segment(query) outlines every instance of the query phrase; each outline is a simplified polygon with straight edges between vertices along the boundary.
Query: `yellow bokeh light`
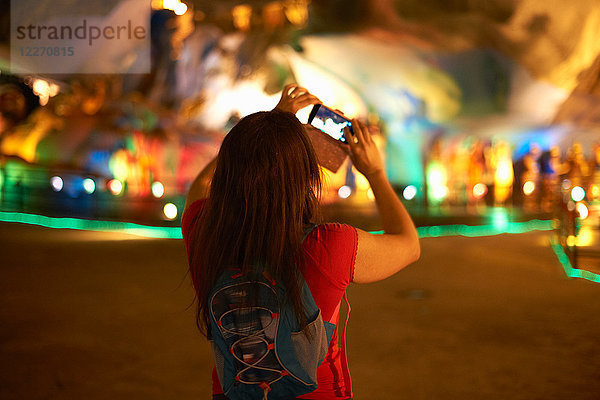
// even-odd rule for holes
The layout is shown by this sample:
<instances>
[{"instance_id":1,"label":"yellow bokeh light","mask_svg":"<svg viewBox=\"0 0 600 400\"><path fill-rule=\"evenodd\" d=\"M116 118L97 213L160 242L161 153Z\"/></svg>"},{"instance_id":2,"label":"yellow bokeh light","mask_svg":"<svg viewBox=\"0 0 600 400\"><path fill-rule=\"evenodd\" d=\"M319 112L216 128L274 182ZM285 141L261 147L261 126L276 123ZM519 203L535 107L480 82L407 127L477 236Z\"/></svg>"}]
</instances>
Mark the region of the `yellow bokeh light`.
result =
<instances>
[{"instance_id":1,"label":"yellow bokeh light","mask_svg":"<svg viewBox=\"0 0 600 400\"><path fill-rule=\"evenodd\" d=\"M186 12L188 8L186 4L180 2L176 4L173 10L176 15L180 16L186 13Z\"/></svg>"},{"instance_id":2,"label":"yellow bokeh light","mask_svg":"<svg viewBox=\"0 0 600 400\"><path fill-rule=\"evenodd\" d=\"M338 196L341 198L345 199L349 197L352 193L352 189L349 186L345 185L338 189Z\"/></svg>"},{"instance_id":3,"label":"yellow bokeh light","mask_svg":"<svg viewBox=\"0 0 600 400\"><path fill-rule=\"evenodd\" d=\"M535 183L531 181L527 181L523 186L523 193L528 196L529 195L530 195L534 192L536 187Z\"/></svg>"},{"instance_id":4,"label":"yellow bokeh light","mask_svg":"<svg viewBox=\"0 0 600 400\"><path fill-rule=\"evenodd\" d=\"M577 211L581 219L585 219L588 217L589 213L589 211L587 207L584 203L577 203L576 208Z\"/></svg>"},{"instance_id":5,"label":"yellow bokeh light","mask_svg":"<svg viewBox=\"0 0 600 400\"><path fill-rule=\"evenodd\" d=\"M478 184L474 185L472 192L473 192L473 196L476 198L480 198L484 196L487 192L488 190L486 185L482 183L476 183Z\"/></svg>"},{"instance_id":6,"label":"yellow bokeh light","mask_svg":"<svg viewBox=\"0 0 600 400\"><path fill-rule=\"evenodd\" d=\"M167 203L163 208L163 212L166 218L170 220L174 219L177 217L178 211L177 206L172 203Z\"/></svg>"},{"instance_id":7,"label":"yellow bokeh light","mask_svg":"<svg viewBox=\"0 0 600 400\"><path fill-rule=\"evenodd\" d=\"M108 187L112 194L116 196L121 194L123 190L123 186L122 182L116 179L113 179L108 182Z\"/></svg>"},{"instance_id":8,"label":"yellow bokeh light","mask_svg":"<svg viewBox=\"0 0 600 400\"><path fill-rule=\"evenodd\" d=\"M292 24L296 25L301 26L305 25L308 19L308 10L307 6L309 1L303 0L287 0L284 5L285 14L287 18Z\"/></svg>"},{"instance_id":9,"label":"yellow bokeh light","mask_svg":"<svg viewBox=\"0 0 600 400\"><path fill-rule=\"evenodd\" d=\"M169 10L174 10L177 5L180 2L177 0L163 0L163 8Z\"/></svg>"},{"instance_id":10,"label":"yellow bokeh light","mask_svg":"<svg viewBox=\"0 0 600 400\"><path fill-rule=\"evenodd\" d=\"M283 12L283 8L282 4L278 1L274 1L264 6L263 11L263 17L265 24L267 28L274 28L283 25L285 21Z\"/></svg>"},{"instance_id":11,"label":"yellow bokeh light","mask_svg":"<svg viewBox=\"0 0 600 400\"><path fill-rule=\"evenodd\" d=\"M165 191L164 186L161 182L157 181L156 181L152 183L151 189L152 193L155 198L159 198L163 196Z\"/></svg>"},{"instance_id":12,"label":"yellow bokeh light","mask_svg":"<svg viewBox=\"0 0 600 400\"><path fill-rule=\"evenodd\" d=\"M239 30L246 31L250 29L252 12L252 6L245 4L241 4L234 7L232 11L233 21L234 26Z\"/></svg>"}]
</instances>

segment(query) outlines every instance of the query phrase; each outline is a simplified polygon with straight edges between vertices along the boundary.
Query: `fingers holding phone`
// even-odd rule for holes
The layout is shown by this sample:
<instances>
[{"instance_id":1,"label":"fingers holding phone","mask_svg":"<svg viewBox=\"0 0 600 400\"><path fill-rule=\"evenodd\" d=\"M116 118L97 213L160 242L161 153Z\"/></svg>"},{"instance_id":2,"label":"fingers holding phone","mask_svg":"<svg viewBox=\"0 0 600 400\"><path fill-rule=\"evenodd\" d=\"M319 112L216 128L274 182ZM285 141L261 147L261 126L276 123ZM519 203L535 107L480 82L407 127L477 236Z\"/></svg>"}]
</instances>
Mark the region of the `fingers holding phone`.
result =
<instances>
[{"instance_id":1,"label":"fingers holding phone","mask_svg":"<svg viewBox=\"0 0 600 400\"><path fill-rule=\"evenodd\" d=\"M320 104L321 102L317 97L313 95L306 89L296 84L289 84L284 87L280 100L275 109L282 111L294 113L303 108L312 104Z\"/></svg>"},{"instance_id":2,"label":"fingers holding phone","mask_svg":"<svg viewBox=\"0 0 600 400\"><path fill-rule=\"evenodd\" d=\"M367 127L356 119L352 119L353 136L348 127L344 129L345 135L348 139L350 147L350 156L354 166L368 179L376 174L384 172L384 164L379 149L373 140Z\"/></svg>"}]
</instances>

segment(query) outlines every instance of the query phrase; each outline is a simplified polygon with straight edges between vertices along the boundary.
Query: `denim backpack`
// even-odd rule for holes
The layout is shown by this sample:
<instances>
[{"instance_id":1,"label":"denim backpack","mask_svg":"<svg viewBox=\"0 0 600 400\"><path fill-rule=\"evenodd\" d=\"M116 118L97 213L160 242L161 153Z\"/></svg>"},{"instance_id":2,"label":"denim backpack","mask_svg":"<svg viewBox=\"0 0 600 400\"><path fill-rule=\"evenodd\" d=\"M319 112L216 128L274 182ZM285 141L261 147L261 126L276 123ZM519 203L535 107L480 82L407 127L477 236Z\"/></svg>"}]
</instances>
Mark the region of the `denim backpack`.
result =
<instances>
[{"instance_id":1,"label":"denim backpack","mask_svg":"<svg viewBox=\"0 0 600 400\"><path fill-rule=\"evenodd\" d=\"M258 267L250 274L243 274L240 269L228 268L218 279L209 296L210 340L214 354L217 374L225 395L229 400L250 400L255 399L284 400L314 391L317 387L317 368L325 358L335 328L334 324L324 320L305 281L302 286L302 297L306 313L306 325L301 326L287 297L286 290L282 283L275 280L262 267Z\"/></svg>"}]
</instances>

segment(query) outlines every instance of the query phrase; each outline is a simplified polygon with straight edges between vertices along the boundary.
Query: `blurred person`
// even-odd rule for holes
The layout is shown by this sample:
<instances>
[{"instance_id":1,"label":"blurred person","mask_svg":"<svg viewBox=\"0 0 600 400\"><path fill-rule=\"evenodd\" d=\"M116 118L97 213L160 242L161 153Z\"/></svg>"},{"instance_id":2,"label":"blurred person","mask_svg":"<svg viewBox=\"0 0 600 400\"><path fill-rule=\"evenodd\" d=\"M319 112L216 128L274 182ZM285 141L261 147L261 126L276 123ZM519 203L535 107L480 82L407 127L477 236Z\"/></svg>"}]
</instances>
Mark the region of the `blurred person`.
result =
<instances>
[{"instance_id":1,"label":"blurred person","mask_svg":"<svg viewBox=\"0 0 600 400\"><path fill-rule=\"evenodd\" d=\"M433 140L429 151L426 169L427 202L429 207L437 208L443 204L448 194L448 177L446 165L443 158L441 139L438 137Z\"/></svg>"},{"instance_id":2,"label":"blurred person","mask_svg":"<svg viewBox=\"0 0 600 400\"><path fill-rule=\"evenodd\" d=\"M300 296L300 276L304 278L325 320L336 325L325 359L317 369L318 387L316 391L297 397L315 399L352 399L351 383L344 346L338 347L338 321L341 303L349 284L373 282L387 278L418 259L421 253L418 236L412 220L387 179L382 158L366 126L356 120L352 120L354 135L347 134L353 165L367 178L374 193L385 233L381 235L374 235L346 224L332 223L318 224L302 242L303 231L317 220L318 201L321 185L321 174L314 151L303 126L294 115L300 109L320 101L300 86L289 85L284 88L280 101L273 111L255 113L242 118L223 140L218 156L201 171L190 187L182 220L182 232L187 251L191 276L198 300L197 321L200 330L206 335L210 334L208 295L217 278L225 268L234 265L250 271L261 262L273 278L284 283L298 320L302 318L303 308ZM213 368L213 399L226 399L217 374Z\"/></svg>"},{"instance_id":3,"label":"blurred person","mask_svg":"<svg viewBox=\"0 0 600 400\"><path fill-rule=\"evenodd\" d=\"M595 142L593 148L593 160L594 170L599 173L600 169L600 142Z\"/></svg>"},{"instance_id":4,"label":"blurred person","mask_svg":"<svg viewBox=\"0 0 600 400\"><path fill-rule=\"evenodd\" d=\"M591 159L590 163L590 167L592 171L591 183L590 183L587 195L589 200L595 202L600 200L600 142L595 142L593 146Z\"/></svg>"},{"instance_id":5,"label":"blurred person","mask_svg":"<svg viewBox=\"0 0 600 400\"><path fill-rule=\"evenodd\" d=\"M512 194L512 187L514 179L514 174L510 144L502 139L496 143L492 147L490 163L494 172L494 206L504 206Z\"/></svg>"},{"instance_id":6,"label":"blurred person","mask_svg":"<svg viewBox=\"0 0 600 400\"><path fill-rule=\"evenodd\" d=\"M567 176L571 183L572 187L584 185L591 173L589 164L585 157L582 144L576 141L568 150L567 155L567 159L568 169Z\"/></svg>"},{"instance_id":7,"label":"blurred person","mask_svg":"<svg viewBox=\"0 0 600 400\"><path fill-rule=\"evenodd\" d=\"M484 143L477 138L472 144L469 150L467 165L468 174L467 195L468 202L466 207L470 211L474 211L479 212L481 208L485 205L485 195L488 189L486 180L487 170L487 164L485 154L485 148Z\"/></svg>"},{"instance_id":8,"label":"blurred person","mask_svg":"<svg viewBox=\"0 0 600 400\"><path fill-rule=\"evenodd\" d=\"M528 153L523 158L524 171L520 175L520 189L524 196L523 205L523 209L527 212L534 212L538 210L540 195L541 177L539 163L539 159L541 155L541 148L535 144L532 144Z\"/></svg>"},{"instance_id":9,"label":"blurred person","mask_svg":"<svg viewBox=\"0 0 600 400\"><path fill-rule=\"evenodd\" d=\"M560 176L564 174L565 167L561 159L561 152L559 147L555 145L551 147L549 151L543 154L541 158L542 187L541 200L541 207L544 212L551 212L555 207L559 191L560 181Z\"/></svg>"},{"instance_id":10,"label":"blurred person","mask_svg":"<svg viewBox=\"0 0 600 400\"><path fill-rule=\"evenodd\" d=\"M450 146L448 150L448 187L449 192L448 197L449 203L455 206L460 205L466 205L468 197L467 192L469 168L469 160L468 147L466 142L463 138L455 141Z\"/></svg>"}]
</instances>

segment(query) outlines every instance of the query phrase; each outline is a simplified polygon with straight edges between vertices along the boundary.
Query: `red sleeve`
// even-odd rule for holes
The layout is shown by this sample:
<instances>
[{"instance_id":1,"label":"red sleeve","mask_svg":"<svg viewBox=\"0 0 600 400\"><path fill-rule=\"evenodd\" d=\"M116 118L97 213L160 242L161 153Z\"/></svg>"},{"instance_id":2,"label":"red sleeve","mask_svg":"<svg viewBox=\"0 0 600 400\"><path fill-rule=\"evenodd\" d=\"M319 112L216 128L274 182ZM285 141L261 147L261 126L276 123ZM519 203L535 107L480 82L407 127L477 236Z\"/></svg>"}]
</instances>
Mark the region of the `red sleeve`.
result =
<instances>
[{"instance_id":1,"label":"red sleeve","mask_svg":"<svg viewBox=\"0 0 600 400\"><path fill-rule=\"evenodd\" d=\"M357 249L358 236L355 228L346 224L332 223L327 223L314 229L307 239L307 250L306 254L320 270L322 274L326 276L330 282L339 288L344 289L352 282L354 273L354 267Z\"/></svg>"},{"instance_id":2,"label":"red sleeve","mask_svg":"<svg viewBox=\"0 0 600 400\"><path fill-rule=\"evenodd\" d=\"M195 201L186 208L182 217L181 223L182 235L186 249L187 249L190 242L190 236L193 231L193 224L199 214L205 205L206 199L201 199Z\"/></svg>"}]
</instances>

